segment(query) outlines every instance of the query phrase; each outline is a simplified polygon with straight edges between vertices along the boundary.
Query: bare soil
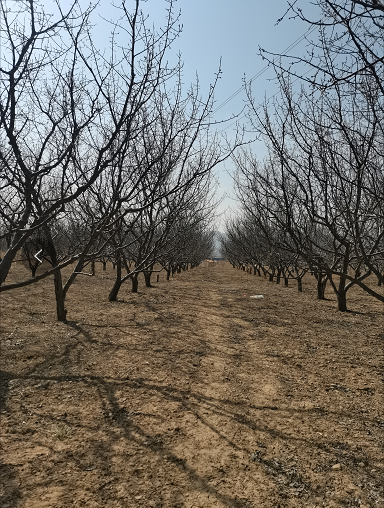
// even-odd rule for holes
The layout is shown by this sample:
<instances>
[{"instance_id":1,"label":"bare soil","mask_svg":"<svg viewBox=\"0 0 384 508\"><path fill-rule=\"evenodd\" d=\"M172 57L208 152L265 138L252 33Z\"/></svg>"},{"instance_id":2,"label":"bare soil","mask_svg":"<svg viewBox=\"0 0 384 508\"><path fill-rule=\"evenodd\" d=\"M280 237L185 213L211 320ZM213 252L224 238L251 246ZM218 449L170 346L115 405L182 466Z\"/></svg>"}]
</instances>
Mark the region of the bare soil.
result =
<instances>
[{"instance_id":1,"label":"bare soil","mask_svg":"<svg viewBox=\"0 0 384 508\"><path fill-rule=\"evenodd\" d=\"M106 302L115 275L110 264L105 272L97 263L95 277L78 277L68 296L68 323L56 323L52 279L1 295L1 451L2 467L0 507L4 508L237 507L241 508L346 507L384 507L383 406L383 305L356 288L349 295L349 313L339 313L330 289L324 302L316 300L314 279L305 279L303 293L270 282L266 279L233 269L228 263L217 263L212 269L204 265L176 276L168 283L163 272L153 288L145 288L140 278L139 294L131 294L129 285L123 286L118 303ZM27 273L22 265L16 265L10 276L11 281ZM249 298L260 293L264 299Z\"/></svg>"}]
</instances>

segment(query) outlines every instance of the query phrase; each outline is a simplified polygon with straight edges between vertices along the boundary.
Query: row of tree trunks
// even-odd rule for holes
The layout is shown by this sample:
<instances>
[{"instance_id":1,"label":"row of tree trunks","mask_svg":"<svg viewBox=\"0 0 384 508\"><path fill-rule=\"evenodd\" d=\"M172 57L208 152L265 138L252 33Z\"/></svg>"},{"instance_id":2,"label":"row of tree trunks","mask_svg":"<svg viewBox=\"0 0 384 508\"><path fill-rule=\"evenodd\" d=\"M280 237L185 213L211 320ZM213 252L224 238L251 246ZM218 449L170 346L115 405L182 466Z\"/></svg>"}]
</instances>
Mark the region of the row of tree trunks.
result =
<instances>
[{"instance_id":1,"label":"row of tree trunks","mask_svg":"<svg viewBox=\"0 0 384 508\"><path fill-rule=\"evenodd\" d=\"M279 285L283 277L285 287L289 287L289 279L296 280L298 292L303 292L303 285L302 281L304 276L307 272L307 270L300 270L296 265L293 270L286 267L270 267L266 268L260 264L255 264L250 267L246 264L231 261L232 268L236 268L251 274L261 276L261 272L263 272L263 276L268 277L270 282L274 282L276 277L276 283ZM317 299L325 299L325 292L328 276L324 275L322 272L314 271L315 278L317 279Z\"/></svg>"}]
</instances>

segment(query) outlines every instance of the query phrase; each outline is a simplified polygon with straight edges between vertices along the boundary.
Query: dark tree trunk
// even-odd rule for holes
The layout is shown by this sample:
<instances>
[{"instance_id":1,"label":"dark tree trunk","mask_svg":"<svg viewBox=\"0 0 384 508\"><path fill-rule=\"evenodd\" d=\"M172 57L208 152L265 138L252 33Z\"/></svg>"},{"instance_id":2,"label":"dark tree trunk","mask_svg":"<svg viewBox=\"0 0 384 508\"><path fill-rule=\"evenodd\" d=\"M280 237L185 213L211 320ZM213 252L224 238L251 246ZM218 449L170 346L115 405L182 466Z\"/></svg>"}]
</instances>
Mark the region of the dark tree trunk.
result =
<instances>
[{"instance_id":1,"label":"dark tree trunk","mask_svg":"<svg viewBox=\"0 0 384 508\"><path fill-rule=\"evenodd\" d=\"M273 272L269 274L269 281L272 282L273 282L274 278L274 273Z\"/></svg>"},{"instance_id":2,"label":"dark tree trunk","mask_svg":"<svg viewBox=\"0 0 384 508\"><path fill-rule=\"evenodd\" d=\"M152 271L146 271L145 273L144 271L145 286L148 287L152 287L151 284L151 279Z\"/></svg>"},{"instance_id":3,"label":"dark tree trunk","mask_svg":"<svg viewBox=\"0 0 384 508\"><path fill-rule=\"evenodd\" d=\"M107 262L103 260L102 262L103 266L103 271L106 271L106 268Z\"/></svg>"},{"instance_id":4,"label":"dark tree trunk","mask_svg":"<svg viewBox=\"0 0 384 508\"><path fill-rule=\"evenodd\" d=\"M346 278L343 276L341 276L339 282L338 290L337 292L338 306L338 310L342 312L346 312L347 310L346 295L347 292L345 288L346 284Z\"/></svg>"},{"instance_id":5,"label":"dark tree trunk","mask_svg":"<svg viewBox=\"0 0 384 508\"><path fill-rule=\"evenodd\" d=\"M276 283L279 284L280 284L281 276L281 269L279 268L277 272Z\"/></svg>"},{"instance_id":6,"label":"dark tree trunk","mask_svg":"<svg viewBox=\"0 0 384 508\"><path fill-rule=\"evenodd\" d=\"M347 312L347 300L346 295L349 285L347 288L347 280L345 275L348 273L349 264L350 256L350 249L351 251L350 245L347 245L344 256L342 266L342 275L340 276L337 291L338 306L338 310L342 312ZM335 289L334 283L333 288ZM330 282L332 283L332 278Z\"/></svg>"},{"instance_id":7,"label":"dark tree trunk","mask_svg":"<svg viewBox=\"0 0 384 508\"><path fill-rule=\"evenodd\" d=\"M121 280L116 279L114 285L111 290L109 294L108 299L110 302L115 301L117 301L117 297L120 289L121 287Z\"/></svg>"},{"instance_id":8,"label":"dark tree trunk","mask_svg":"<svg viewBox=\"0 0 384 508\"><path fill-rule=\"evenodd\" d=\"M0 267L0 286L4 283L7 277L13 261L18 251L15 247L21 238L23 233L21 231L17 231L14 236L8 235L6 236L7 246L7 250L2 259ZM31 212L31 207L32 206L28 205L19 224L19 227L23 227L27 224L30 212ZM10 248L13 242L14 247Z\"/></svg>"},{"instance_id":9,"label":"dark tree trunk","mask_svg":"<svg viewBox=\"0 0 384 508\"><path fill-rule=\"evenodd\" d=\"M325 292L327 281L327 277L323 277L323 273L320 271L318 271L317 276L317 299L324 300L325 298Z\"/></svg>"},{"instance_id":10,"label":"dark tree trunk","mask_svg":"<svg viewBox=\"0 0 384 508\"><path fill-rule=\"evenodd\" d=\"M57 317L58 321L66 322L66 318L67 312L65 308L65 302L66 294L63 287L61 271L57 269L54 273L54 284L56 301ZM58 258L56 248L53 242L50 230L47 226L44 231L47 239L47 250L53 267L58 266Z\"/></svg>"},{"instance_id":11,"label":"dark tree trunk","mask_svg":"<svg viewBox=\"0 0 384 508\"><path fill-rule=\"evenodd\" d=\"M117 269L115 281L114 285L110 292L108 299L110 301L116 301L122 283L121 280L122 262L121 258L121 254L119 253L117 258L116 267Z\"/></svg>"},{"instance_id":12,"label":"dark tree trunk","mask_svg":"<svg viewBox=\"0 0 384 508\"><path fill-rule=\"evenodd\" d=\"M346 290L341 291L339 290L337 295L338 303L338 310L342 312L346 312L347 310L347 309Z\"/></svg>"},{"instance_id":13,"label":"dark tree trunk","mask_svg":"<svg viewBox=\"0 0 384 508\"><path fill-rule=\"evenodd\" d=\"M298 276L297 281L298 292L302 292L303 291L302 284L302 279L303 278L299 277Z\"/></svg>"},{"instance_id":14,"label":"dark tree trunk","mask_svg":"<svg viewBox=\"0 0 384 508\"><path fill-rule=\"evenodd\" d=\"M317 284L317 299L324 300L325 298L325 288L326 286L322 280L319 280Z\"/></svg>"},{"instance_id":15,"label":"dark tree trunk","mask_svg":"<svg viewBox=\"0 0 384 508\"><path fill-rule=\"evenodd\" d=\"M10 248L12 240L12 235L10 234L6 234L6 244L7 250Z\"/></svg>"},{"instance_id":16,"label":"dark tree trunk","mask_svg":"<svg viewBox=\"0 0 384 508\"><path fill-rule=\"evenodd\" d=\"M137 293L138 291L138 273L131 275L132 289L132 293Z\"/></svg>"},{"instance_id":17,"label":"dark tree trunk","mask_svg":"<svg viewBox=\"0 0 384 508\"><path fill-rule=\"evenodd\" d=\"M285 277L284 279L284 283L285 287L288 287L289 281L289 279Z\"/></svg>"},{"instance_id":18,"label":"dark tree trunk","mask_svg":"<svg viewBox=\"0 0 384 508\"><path fill-rule=\"evenodd\" d=\"M54 273L54 282L56 301L57 317L58 321L66 322L66 318L67 312L65 308L65 294L63 289L61 271L57 269Z\"/></svg>"}]
</instances>

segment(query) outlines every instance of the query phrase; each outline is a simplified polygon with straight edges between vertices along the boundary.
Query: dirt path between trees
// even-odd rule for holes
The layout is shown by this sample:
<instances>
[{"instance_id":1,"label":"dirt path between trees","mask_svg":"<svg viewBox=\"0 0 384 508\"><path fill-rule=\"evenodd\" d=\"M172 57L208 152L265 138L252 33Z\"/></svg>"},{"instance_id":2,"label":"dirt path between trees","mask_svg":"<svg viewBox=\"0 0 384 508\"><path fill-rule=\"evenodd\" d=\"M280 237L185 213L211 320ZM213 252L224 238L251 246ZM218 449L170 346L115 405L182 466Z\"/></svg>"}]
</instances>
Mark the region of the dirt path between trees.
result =
<instances>
[{"instance_id":1,"label":"dirt path between trees","mask_svg":"<svg viewBox=\"0 0 384 508\"><path fill-rule=\"evenodd\" d=\"M383 306L357 289L349 297L350 313L338 313L333 295L329 292L325 301L316 301L313 280L305 280L303 293L271 283L267 279L236 270L226 263L217 263L214 268L201 267L179 274L167 283L163 273L153 289L139 286L139 294L130 294L128 285L122 289L120 302L108 303L106 299L115 274L110 266L104 273L98 265L95 277L78 278L68 297L68 324L55 322L52 281L46 280L39 284L1 295L1 448L2 468L0 505L4 508L237 507L241 508L340 507L384 507L383 406ZM17 265L11 275L15 281L24 268ZM249 298L262 293L263 299Z\"/></svg>"}]
</instances>

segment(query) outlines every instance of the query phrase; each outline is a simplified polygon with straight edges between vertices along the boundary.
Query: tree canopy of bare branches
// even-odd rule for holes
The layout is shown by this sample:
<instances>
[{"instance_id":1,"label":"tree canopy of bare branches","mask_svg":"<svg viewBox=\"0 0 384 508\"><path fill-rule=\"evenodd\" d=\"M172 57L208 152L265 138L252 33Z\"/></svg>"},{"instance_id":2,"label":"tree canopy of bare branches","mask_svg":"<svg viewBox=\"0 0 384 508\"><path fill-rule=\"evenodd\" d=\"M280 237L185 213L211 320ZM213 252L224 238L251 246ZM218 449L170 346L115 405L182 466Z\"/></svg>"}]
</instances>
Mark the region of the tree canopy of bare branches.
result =
<instances>
[{"instance_id":1,"label":"tree canopy of bare branches","mask_svg":"<svg viewBox=\"0 0 384 508\"><path fill-rule=\"evenodd\" d=\"M110 20L104 20L110 28L110 48L97 48L94 21L98 5L83 10L81 1L75 0L65 10L58 1L55 14L48 16L42 3L23 0L13 4L16 11L7 9L3 2L0 7L2 19L0 38L2 47L0 105L0 188L0 238L6 241L5 253L0 262L0 292L33 283L53 273L54 279L58 319L66 320L65 297L75 278L91 260L124 247L127 231L117 242L119 228L134 230L142 219L140 213L162 209L164 200L203 184L217 164L229 156L239 141L238 137L230 146L220 142L210 123L215 87L220 74L219 69L207 94L203 98L198 81L185 91L182 85L181 62L169 65L166 55L172 43L180 33L179 16L174 14L173 1L168 1L165 25L158 29L149 26L140 6L140 0L134 0L131 12L125 1L116 6ZM22 247L25 253L38 237L44 245L44 256L52 267L26 280L7 284L6 279L13 261ZM61 269L76 262L67 282L62 280Z\"/></svg>"}]
</instances>

